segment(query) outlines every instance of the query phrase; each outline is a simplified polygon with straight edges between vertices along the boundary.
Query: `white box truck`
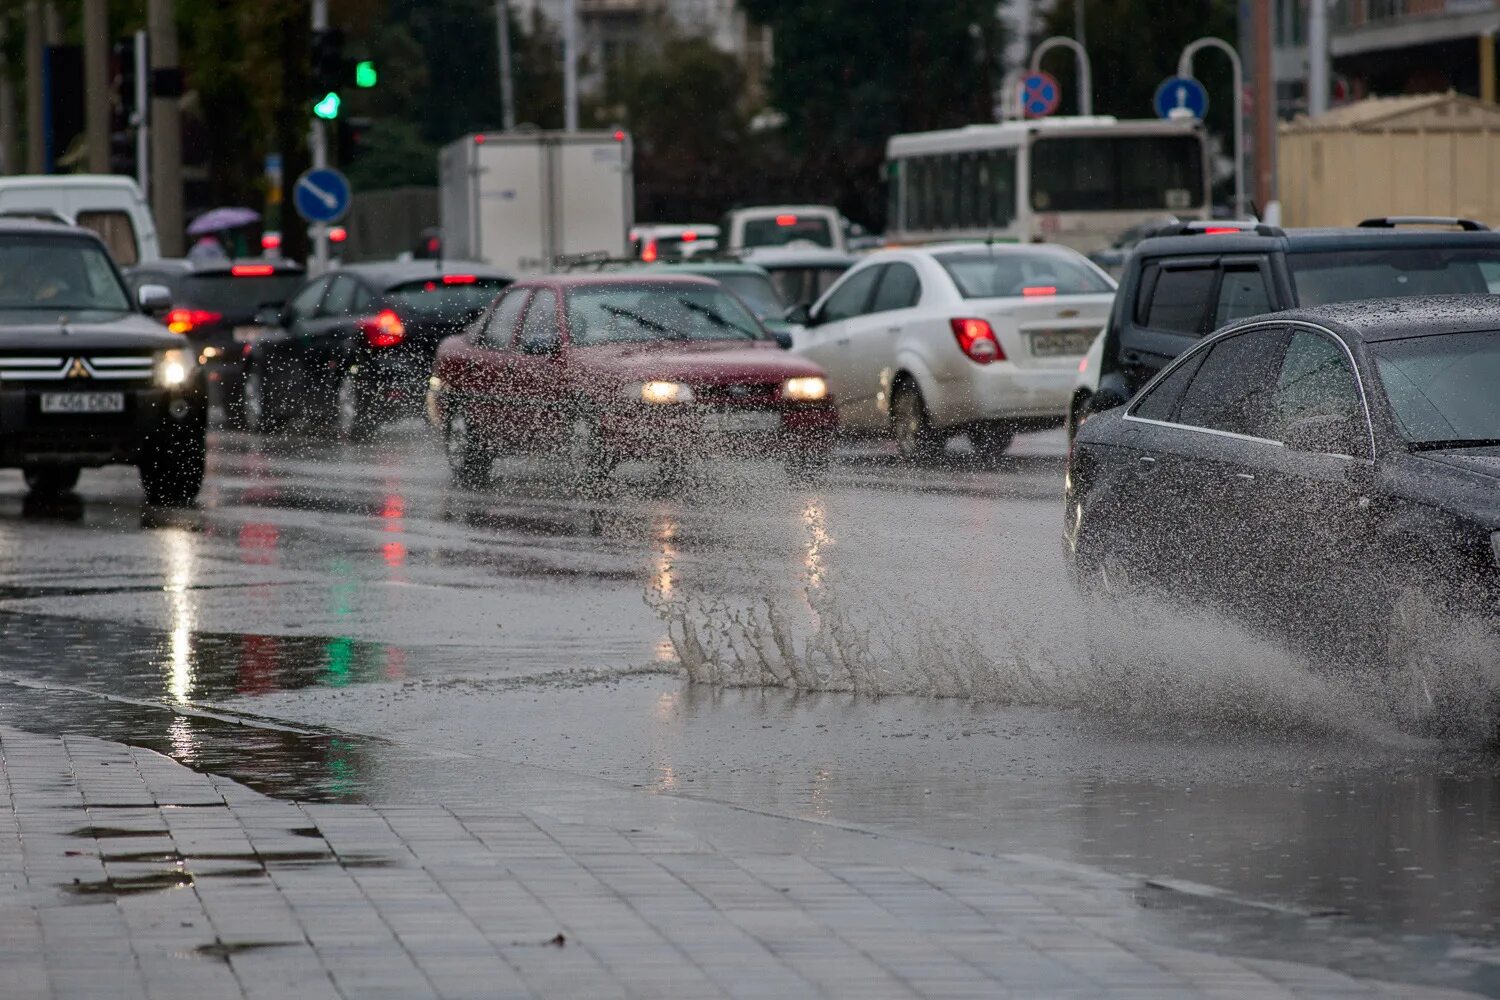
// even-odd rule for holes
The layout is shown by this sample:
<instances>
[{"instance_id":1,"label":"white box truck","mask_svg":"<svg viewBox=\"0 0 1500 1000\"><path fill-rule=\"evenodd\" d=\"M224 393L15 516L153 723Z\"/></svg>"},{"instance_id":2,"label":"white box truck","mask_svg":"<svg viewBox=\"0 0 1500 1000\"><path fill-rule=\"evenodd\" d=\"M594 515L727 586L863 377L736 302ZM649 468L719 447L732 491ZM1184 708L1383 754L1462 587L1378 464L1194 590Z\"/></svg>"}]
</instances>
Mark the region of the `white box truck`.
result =
<instances>
[{"instance_id":1,"label":"white box truck","mask_svg":"<svg viewBox=\"0 0 1500 1000\"><path fill-rule=\"evenodd\" d=\"M560 257L598 253L613 257L626 257L628 231L634 223L632 149L629 135L621 131L583 131L571 133L549 132L471 134L446 146L440 152L440 213L445 258L478 260L521 275L551 271Z\"/></svg>"}]
</instances>

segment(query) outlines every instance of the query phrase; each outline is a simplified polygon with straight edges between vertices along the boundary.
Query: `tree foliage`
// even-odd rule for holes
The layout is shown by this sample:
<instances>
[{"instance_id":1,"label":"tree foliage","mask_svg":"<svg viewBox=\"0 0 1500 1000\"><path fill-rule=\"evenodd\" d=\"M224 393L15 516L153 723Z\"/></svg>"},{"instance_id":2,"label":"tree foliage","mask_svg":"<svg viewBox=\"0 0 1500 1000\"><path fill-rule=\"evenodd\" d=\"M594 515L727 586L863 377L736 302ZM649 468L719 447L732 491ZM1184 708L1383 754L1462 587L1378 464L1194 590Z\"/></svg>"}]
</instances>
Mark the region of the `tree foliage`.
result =
<instances>
[{"instance_id":1,"label":"tree foliage","mask_svg":"<svg viewBox=\"0 0 1500 1000\"><path fill-rule=\"evenodd\" d=\"M893 134L991 121L997 59L1002 43L993 0L744 0L743 6L753 19L772 28L777 51L769 87L774 106L786 116L787 143L800 164L797 178L808 199L834 202L855 220L877 224L884 213L881 174L885 142Z\"/></svg>"}]
</instances>

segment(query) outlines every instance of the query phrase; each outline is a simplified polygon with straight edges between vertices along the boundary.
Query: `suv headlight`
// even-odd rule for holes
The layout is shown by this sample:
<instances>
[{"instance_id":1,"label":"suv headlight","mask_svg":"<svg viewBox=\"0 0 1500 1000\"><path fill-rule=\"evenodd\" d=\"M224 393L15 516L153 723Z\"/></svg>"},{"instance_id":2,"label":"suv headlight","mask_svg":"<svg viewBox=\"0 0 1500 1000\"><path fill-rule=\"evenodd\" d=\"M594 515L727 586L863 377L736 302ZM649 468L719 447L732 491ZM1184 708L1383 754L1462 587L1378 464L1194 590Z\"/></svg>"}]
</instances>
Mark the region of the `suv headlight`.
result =
<instances>
[{"instance_id":1,"label":"suv headlight","mask_svg":"<svg viewBox=\"0 0 1500 1000\"><path fill-rule=\"evenodd\" d=\"M163 353L157 364L156 377L159 385L169 388L176 388L185 385L191 378L195 363L191 350L172 349Z\"/></svg>"},{"instance_id":2,"label":"suv headlight","mask_svg":"<svg viewBox=\"0 0 1500 1000\"><path fill-rule=\"evenodd\" d=\"M622 390L626 398L654 405L667 404L681 404L692 403L695 397L691 387L683 383L672 381L655 380L628 385Z\"/></svg>"},{"instance_id":3,"label":"suv headlight","mask_svg":"<svg viewBox=\"0 0 1500 1000\"><path fill-rule=\"evenodd\" d=\"M824 400L829 396L829 389L827 380L821 377L813 376L811 377L799 377L787 379L782 385L782 394L785 399L798 402L811 402Z\"/></svg>"}]
</instances>

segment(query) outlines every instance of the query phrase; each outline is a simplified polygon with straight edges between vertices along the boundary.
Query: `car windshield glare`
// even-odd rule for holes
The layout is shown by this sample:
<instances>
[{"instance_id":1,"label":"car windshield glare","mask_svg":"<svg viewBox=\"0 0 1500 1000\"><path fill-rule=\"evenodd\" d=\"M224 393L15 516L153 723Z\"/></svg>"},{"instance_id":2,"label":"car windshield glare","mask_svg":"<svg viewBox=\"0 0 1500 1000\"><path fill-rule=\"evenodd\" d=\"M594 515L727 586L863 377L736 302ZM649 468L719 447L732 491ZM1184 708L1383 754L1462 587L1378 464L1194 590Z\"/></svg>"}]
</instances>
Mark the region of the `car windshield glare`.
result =
<instances>
[{"instance_id":1,"label":"car windshield glare","mask_svg":"<svg viewBox=\"0 0 1500 1000\"><path fill-rule=\"evenodd\" d=\"M1413 247L1388 250L1302 252L1287 255L1296 284L1298 304L1305 307L1340 302L1392 297L1500 292L1500 249L1449 249L1425 247Z\"/></svg>"},{"instance_id":2,"label":"car windshield glare","mask_svg":"<svg viewBox=\"0 0 1500 1000\"><path fill-rule=\"evenodd\" d=\"M766 339L757 321L739 301L718 287L691 285L620 285L577 288L569 291L567 311L570 340L576 346L631 342L750 340Z\"/></svg>"},{"instance_id":3,"label":"car windshield glare","mask_svg":"<svg viewBox=\"0 0 1500 1000\"><path fill-rule=\"evenodd\" d=\"M1376 367L1400 431L1413 446L1480 444L1500 439L1500 353L1500 331L1432 335L1372 344Z\"/></svg>"},{"instance_id":4,"label":"car windshield glare","mask_svg":"<svg viewBox=\"0 0 1500 1000\"><path fill-rule=\"evenodd\" d=\"M94 310L124 312L131 311L130 299L105 251L92 242L80 239L37 237L0 237L0 309L41 310Z\"/></svg>"},{"instance_id":5,"label":"car windshield glare","mask_svg":"<svg viewBox=\"0 0 1500 1000\"><path fill-rule=\"evenodd\" d=\"M990 252L980 249L936 254L936 258L947 272L964 298L977 298L1039 296L1106 293L1111 290L1108 280L1087 265L1055 251L1017 252Z\"/></svg>"}]
</instances>

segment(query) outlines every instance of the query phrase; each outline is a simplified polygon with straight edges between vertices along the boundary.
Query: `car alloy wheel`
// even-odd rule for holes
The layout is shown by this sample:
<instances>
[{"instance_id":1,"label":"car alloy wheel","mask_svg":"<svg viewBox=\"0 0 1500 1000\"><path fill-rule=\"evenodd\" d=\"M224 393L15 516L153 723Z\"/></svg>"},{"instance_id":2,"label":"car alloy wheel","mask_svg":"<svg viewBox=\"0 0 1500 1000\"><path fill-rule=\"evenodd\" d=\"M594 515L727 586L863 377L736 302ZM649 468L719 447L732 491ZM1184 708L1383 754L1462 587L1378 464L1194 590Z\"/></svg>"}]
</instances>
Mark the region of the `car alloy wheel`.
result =
<instances>
[{"instance_id":1,"label":"car alloy wheel","mask_svg":"<svg viewBox=\"0 0 1500 1000\"><path fill-rule=\"evenodd\" d=\"M478 472L474 446L466 416L460 411L456 410L448 417L444 434L446 456L450 471L455 479L464 482L471 482L476 479Z\"/></svg>"},{"instance_id":2,"label":"car alloy wheel","mask_svg":"<svg viewBox=\"0 0 1500 1000\"><path fill-rule=\"evenodd\" d=\"M892 430L900 455L907 459L922 459L934 457L941 449L941 441L934 433L919 389L908 383L901 383L896 387L891 409Z\"/></svg>"},{"instance_id":3,"label":"car alloy wheel","mask_svg":"<svg viewBox=\"0 0 1500 1000\"><path fill-rule=\"evenodd\" d=\"M566 446L568 473L574 490L585 490L600 486L612 470L612 466L604 452L598 429L597 420L581 414L573 420L569 427Z\"/></svg>"}]
</instances>

